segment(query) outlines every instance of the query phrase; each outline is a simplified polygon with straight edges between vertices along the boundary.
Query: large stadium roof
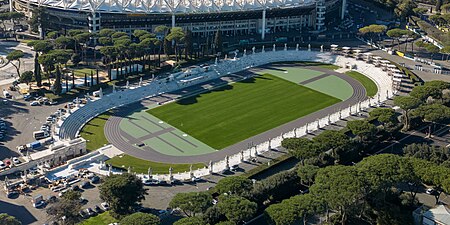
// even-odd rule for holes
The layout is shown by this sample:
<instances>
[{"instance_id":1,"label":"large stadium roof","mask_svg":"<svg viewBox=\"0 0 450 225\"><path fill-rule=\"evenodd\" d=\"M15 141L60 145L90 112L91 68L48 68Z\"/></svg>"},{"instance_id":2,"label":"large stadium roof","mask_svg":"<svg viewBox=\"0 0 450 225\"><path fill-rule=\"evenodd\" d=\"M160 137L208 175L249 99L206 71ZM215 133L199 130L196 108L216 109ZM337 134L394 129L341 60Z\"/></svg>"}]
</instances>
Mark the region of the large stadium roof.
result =
<instances>
[{"instance_id":1,"label":"large stadium roof","mask_svg":"<svg viewBox=\"0 0 450 225\"><path fill-rule=\"evenodd\" d=\"M29 2L44 6L69 10L109 12L114 13L172 13L178 14L183 13L203 13L226 12L261 10L264 8L289 8L294 7L309 6L315 3L316 0L28 0Z\"/></svg>"}]
</instances>

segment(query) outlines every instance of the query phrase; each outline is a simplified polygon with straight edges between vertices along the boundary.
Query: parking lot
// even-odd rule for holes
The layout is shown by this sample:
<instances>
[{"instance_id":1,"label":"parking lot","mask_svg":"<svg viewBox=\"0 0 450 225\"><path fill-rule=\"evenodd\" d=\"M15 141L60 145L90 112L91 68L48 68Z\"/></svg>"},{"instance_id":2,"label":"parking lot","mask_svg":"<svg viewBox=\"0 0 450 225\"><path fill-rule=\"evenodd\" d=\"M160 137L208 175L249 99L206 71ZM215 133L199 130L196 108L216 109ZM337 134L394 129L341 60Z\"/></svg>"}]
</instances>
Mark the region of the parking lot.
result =
<instances>
[{"instance_id":1,"label":"parking lot","mask_svg":"<svg viewBox=\"0 0 450 225\"><path fill-rule=\"evenodd\" d=\"M34 190L28 189L25 194L15 195L9 198L4 194L0 194L0 212L5 212L16 217L24 224L44 224L47 220L47 216L45 210L50 201L58 201L66 190L75 190L81 192L82 198L83 210L89 208L94 209L96 205L102 208L97 187L100 182L91 182L91 178L87 178L87 176L81 176L72 180L71 185L67 186L61 191L56 191L59 189L53 188L40 187ZM42 206L35 207L33 204L33 200L38 196L42 196L43 202Z\"/></svg>"},{"instance_id":2,"label":"parking lot","mask_svg":"<svg viewBox=\"0 0 450 225\"><path fill-rule=\"evenodd\" d=\"M17 195L9 199L4 193L0 194L0 213L5 212L16 217L24 224L31 224L35 225L42 224L49 222L46 213L46 208L52 203L47 203L50 198L60 199L62 194L67 190L74 189L81 192L83 213L86 214L86 209L90 208L95 211L97 205L103 212L102 201L99 196L99 191L98 187L101 183L100 182L92 183L89 178L77 177L69 181L70 185L60 191L56 188L52 188L40 187L34 190L30 190L25 194ZM142 202L142 211L156 213L167 208L170 201L175 194L179 192L205 191L214 185L222 175L208 176L203 180L197 183L182 183L172 186L168 185L162 186L144 186L147 190L147 194ZM36 196L42 196L46 203L37 208L34 207L32 201ZM165 215L163 219L164 224L171 224L176 216ZM85 181L89 181L89 185L85 187L81 187ZM90 216L84 215L83 218L87 218Z\"/></svg>"},{"instance_id":3,"label":"parking lot","mask_svg":"<svg viewBox=\"0 0 450 225\"><path fill-rule=\"evenodd\" d=\"M3 139L0 140L0 160L10 159L13 157L21 157L17 149L17 146L29 144L34 141L33 132L40 130L42 125L46 122L47 117L51 114L57 111L58 108L63 108L63 104L55 105L43 105L31 106L29 101L25 101L19 93L14 91L9 91L13 98L8 98L0 97L0 117L4 122L5 126L3 135ZM5 86L0 86L0 89L7 89L9 85Z\"/></svg>"},{"instance_id":4,"label":"parking lot","mask_svg":"<svg viewBox=\"0 0 450 225\"><path fill-rule=\"evenodd\" d=\"M177 193L186 192L195 192L208 190L216 184L221 179L226 176L242 173L278 157L286 152L277 150L259 158L258 160L241 164L239 168L235 168L235 171L229 171L225 174L221 173L207 176L196 182L179 182L173 185L166 184L158 185L151 184L143 186L147 191L145 198L142 202L143 212L150 212L158 214L162 210L166 210L171 200ZM55 196L60 199L59 193L63 192L68 189L72 189L76 186L78 187L90 178L79 176L66 180L67 186L63 186L64 182L59 181L61 188L52 188L44 185L28 192L12 198L8 198L4 192L0 192L0 213L5 212L15 216L25 224L41 225L47 222L46 206L39 208L33 208L32 199L41 195L45 201L50 196ZM83 188L76 188L76 190L81 192L82 199L86 199L83 203L83 210L89 208L94 209L96 205L101 208L102 201L99 196L99 191L98 186L102 183L97 183L89 182L93 185ZM180 216L174 215L164 215L162 224L171 224ZM91 177L94 175L85 175L85 177ZM10 177L12 182L13 177Z\"/></svg>"}]
</instances>

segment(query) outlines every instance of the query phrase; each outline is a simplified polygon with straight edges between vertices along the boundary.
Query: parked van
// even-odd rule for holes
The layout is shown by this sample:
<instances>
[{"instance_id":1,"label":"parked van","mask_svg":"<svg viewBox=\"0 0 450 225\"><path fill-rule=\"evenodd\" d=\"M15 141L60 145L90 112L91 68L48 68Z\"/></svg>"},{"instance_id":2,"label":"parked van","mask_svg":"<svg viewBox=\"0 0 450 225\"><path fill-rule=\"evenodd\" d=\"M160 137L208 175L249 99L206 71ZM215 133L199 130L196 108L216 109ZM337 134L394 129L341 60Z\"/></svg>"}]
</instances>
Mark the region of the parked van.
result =
<instances>
[{"instance_id":1,"label":"parked van","mask_svg":"<svg viewBox=\"0 0 450 225\"><path fill-rule=\"evenodd\" d=\"M12 98L12 96L7 90L3 90L3 96L6 98Z\"/></svg>"},{"instance_id":2,"label":"parked van","mask_svg":"<svg viewBox=\"0 0 450 225\"><path fill-rule=\"evenodd\" d=\"M27 148L30 149L34 149L32 150L38 149L42 147L43 147L42 143L38 141L37 141L27 144Z\"/></svg>"},{"instance_id":3,"label":"parked van","mask_svg":"<svg viewBox=\"0 0 450 225\"><path fill-rule=\"evenodd\" d=\"M45 139L43 138L49 137L49 133L45 131L35 131L34 133L33 131L33 136L35 139L36 140Z\"/></svg>"}]
</instances>

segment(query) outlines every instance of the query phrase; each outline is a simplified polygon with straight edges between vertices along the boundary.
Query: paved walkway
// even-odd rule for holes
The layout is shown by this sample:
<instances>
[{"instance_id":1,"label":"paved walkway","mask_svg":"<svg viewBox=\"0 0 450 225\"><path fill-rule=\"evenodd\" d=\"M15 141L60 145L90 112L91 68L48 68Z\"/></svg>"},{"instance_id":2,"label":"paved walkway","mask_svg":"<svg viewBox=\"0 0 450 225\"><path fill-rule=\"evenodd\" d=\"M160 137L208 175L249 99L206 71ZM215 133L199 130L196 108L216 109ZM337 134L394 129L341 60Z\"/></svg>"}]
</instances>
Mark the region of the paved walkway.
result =
<instances>
[{"instance_id":1,"label":"paved walkway","mask_svg":"<svg viewBox=\"0 0 450 225\"><path fill-rule=\"evenodd\" d=\"M11 77L13 78L9 78L1 80L0 81L0 86L12 84L17 78Z\"/></svg>"},{"instance_id":2,"label":"paved walkway","mask_svg":"<svg viewBox=\"0 0 450 225\"><path fill-rule=\"evenodd\" d=\"M372 48L365 43L357 39L354 39L350 41L334 41L329 44L338 44L340 47L347 46L354 48L364 49L371 52L375 55L377 55L397 63L404 63L409 68L414 68L415 65L422 65L422 67L429 70L433 70L433 67L429 65L411 60L395 55L391 55L384 51ZM416 74L425 81L437 80L441 80L450 82L450 75L435 74L435 73L421 71L415 70L411 70ZM437 60L435 61L443 65L448 68L450 68L450 62L440 61L442 60Z\"/></svg>"},{"instance_id":3,"label":"paved walkway","mask_svg":"<svg viewBox=\"0 0 450 225\"><path fill-rule=\"evenodd\" d=\"M422 67L427 69L429 70L433 70L433 67L429 65L423 63L417 62L394 55L391 55L384 51L380 50L373 50L375 51L371 51L376 55L378 55L386 59L393 61L397 63L405 63L405 66L406 64L408 68L414 68L415 65L422 65ZM450 75L437 74L433 73L415 70L412 71L425 81L437 80L441 80L445 81L450 82Z\"/></svg>"},{"instance_id":4,"label":"paved walkway","mask_svg":"<svg viewBox=\"0 0 450 225\"><path fill-rule=\"evenodd\" d=\"M0 41L0 55L5 55L10 52L14 50L22 50L25 54L21 61L21 67L20 69L21 73L25 71L34 71L34 53L31 48L22 43L13 41ZM9 79L13 76L17 78L17 72L15 67L11 63L17 64L17 60L13 62L10 62L6 65L0 68L0 82L0 86L3 85L12 83L14 80Z\"/></svg>"}]
</instances>

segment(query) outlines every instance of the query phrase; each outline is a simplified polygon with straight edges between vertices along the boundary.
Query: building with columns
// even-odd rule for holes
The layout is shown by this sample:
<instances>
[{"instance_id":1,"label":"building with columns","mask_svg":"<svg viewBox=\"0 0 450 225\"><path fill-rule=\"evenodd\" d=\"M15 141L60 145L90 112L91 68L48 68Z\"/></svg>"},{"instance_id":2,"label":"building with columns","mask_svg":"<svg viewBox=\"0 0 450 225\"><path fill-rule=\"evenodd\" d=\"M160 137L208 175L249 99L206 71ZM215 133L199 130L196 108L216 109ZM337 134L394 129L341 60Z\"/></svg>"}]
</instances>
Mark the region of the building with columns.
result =
<instances>
[{"instance_id":1,"label":"building with columns","mask_svg":"<svg viewBox=\"0 0 450 225\"><path fill-rule=\"evenodd\" d=\"M15 10L23 12L30 17L34 7L42 6L47 8L53 27L58 27L64 29L87 29L94 33L103 28L109 28L130 33L137 29L147 30L151 32L159 25L165 25L169 27L176 26L191 30L194 36L201 37L211 36L219 29L224 35L233 36L255 35L263 40L267 34L276 34L280 32L299 32L303 33L314 32L320 32L326 30L327 24L341 18L341 14L345 12L345 0L11 0Z\"/></svg>"}]
</instances>

